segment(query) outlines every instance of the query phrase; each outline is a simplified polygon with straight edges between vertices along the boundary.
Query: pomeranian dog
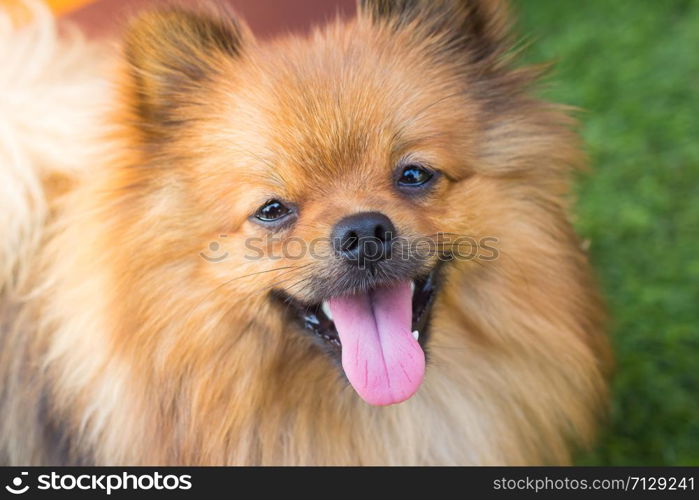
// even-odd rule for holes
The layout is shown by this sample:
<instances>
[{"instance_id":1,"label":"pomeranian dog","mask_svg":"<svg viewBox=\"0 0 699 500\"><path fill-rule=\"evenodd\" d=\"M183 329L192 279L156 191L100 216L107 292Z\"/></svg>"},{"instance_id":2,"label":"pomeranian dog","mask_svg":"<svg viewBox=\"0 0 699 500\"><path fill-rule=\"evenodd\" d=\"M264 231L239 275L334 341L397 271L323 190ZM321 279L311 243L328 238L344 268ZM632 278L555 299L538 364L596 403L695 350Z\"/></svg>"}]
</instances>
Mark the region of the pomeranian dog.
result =
<instances>
[{"instance_id":1,"label":"pomeranian dog","mask_svg":"<svg viewBox=\"0 0 699 500\"><path fill-rule=\"evenodd\" d=\"M337 19L305 36L292 35L262 43L226 8L171 6L142 14L129 24L118 50L57 30L46 9L30 3L31 16L6 12L0 20L0 168L2 243L0 250L0 463L12 464L204 465L216 464L566 464L577 447L589 445L606 406L609 353L602 326L604 314L587 259L568 217L570 178L583 158L565 108L538 100L530 91L542 69L515 66L506 6L491 0L362 0L354 19Z\"/></svg>"}]
</instances>

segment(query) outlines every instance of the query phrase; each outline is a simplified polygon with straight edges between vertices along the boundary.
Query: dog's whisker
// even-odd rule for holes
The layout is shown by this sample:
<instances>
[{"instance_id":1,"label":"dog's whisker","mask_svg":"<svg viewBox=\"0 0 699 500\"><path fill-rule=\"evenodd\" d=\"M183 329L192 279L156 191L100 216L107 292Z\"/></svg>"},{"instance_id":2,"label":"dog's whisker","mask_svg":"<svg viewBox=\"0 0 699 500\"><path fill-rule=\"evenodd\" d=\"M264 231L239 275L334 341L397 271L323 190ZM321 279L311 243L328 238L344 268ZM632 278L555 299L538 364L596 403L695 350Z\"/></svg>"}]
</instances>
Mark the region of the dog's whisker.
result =
<instances>
[{"instance_id":1,"label":"dog's whisker","mask_svg":"<svg viewBox=\"0 0 699 500\"><path fill-rule=\"evenodd\" d=\"M183 323L187 323L203 304L214 294L222 288L228 285L234 281L248 277L255 276L272 272L291 269L292 270L298 266L284 266L278 268L270 269L235 277L225 281L207 292L202 299L197 302L184 319Z\"/></svg>"}]
</instances>

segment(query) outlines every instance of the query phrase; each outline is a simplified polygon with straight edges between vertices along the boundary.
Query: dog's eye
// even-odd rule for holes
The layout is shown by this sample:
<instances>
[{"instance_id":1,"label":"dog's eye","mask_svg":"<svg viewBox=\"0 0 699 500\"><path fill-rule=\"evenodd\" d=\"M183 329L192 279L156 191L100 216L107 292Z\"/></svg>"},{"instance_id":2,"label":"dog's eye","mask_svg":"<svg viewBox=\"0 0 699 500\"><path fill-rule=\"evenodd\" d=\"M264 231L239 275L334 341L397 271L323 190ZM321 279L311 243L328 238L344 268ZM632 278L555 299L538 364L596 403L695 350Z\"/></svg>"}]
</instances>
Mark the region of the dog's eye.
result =
<instances>
[{"instance_id":1,"label":"dog's eye","mask_svg":"<svg viewBox=\"0 0 699 500\"><path fill-rule=\"evenodd\" d=\"M259 208L255 215L256 218L263 222L275 222L285 217L291 213L291 209L276 199L272 199Z\"/></svg>"},{"instance_id":2,"label":"dog's eye","mask_svg":"<svg viewBox=\"0 0 699 500\"><path fill-rule=\"evenodd\" d=\"M411 164L403 167L398 176L397 183L400 187L418 187L423 186L429 182L434 177L434 173L422 166L417 164Z\"/></svg>"}]
</instances>

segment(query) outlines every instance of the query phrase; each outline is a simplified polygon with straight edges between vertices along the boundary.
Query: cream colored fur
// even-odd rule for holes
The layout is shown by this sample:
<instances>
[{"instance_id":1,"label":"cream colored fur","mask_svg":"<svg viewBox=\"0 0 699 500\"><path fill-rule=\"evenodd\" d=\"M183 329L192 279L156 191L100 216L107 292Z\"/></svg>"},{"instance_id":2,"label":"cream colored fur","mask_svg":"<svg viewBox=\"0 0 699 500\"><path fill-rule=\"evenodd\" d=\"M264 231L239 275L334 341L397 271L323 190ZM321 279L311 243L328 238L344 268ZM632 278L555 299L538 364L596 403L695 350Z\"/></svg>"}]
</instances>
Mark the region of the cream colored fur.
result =
<instances>
[{"instance_id":1,"label":"cream colored fur","mask_svg":"<svg viewBox=\"0 0 699 500\"><path fill-rule=\"evenodd\" d=\"M0 290L10 293L14 291L36 247L42 239L43 227L49 208L46 182L61 182L78 176L96 166L96 161L103 146L93 138L102 125L108 84L96 53L100 49L87 43L77 30L67 27L59 38L57 23L50 12L39 0L22 0L16 9L29 9L31 22L19 24L17 17L23 18L0 8L0 168L0 225L2 236L0 247Z\"/></svg>"}]
</instances>

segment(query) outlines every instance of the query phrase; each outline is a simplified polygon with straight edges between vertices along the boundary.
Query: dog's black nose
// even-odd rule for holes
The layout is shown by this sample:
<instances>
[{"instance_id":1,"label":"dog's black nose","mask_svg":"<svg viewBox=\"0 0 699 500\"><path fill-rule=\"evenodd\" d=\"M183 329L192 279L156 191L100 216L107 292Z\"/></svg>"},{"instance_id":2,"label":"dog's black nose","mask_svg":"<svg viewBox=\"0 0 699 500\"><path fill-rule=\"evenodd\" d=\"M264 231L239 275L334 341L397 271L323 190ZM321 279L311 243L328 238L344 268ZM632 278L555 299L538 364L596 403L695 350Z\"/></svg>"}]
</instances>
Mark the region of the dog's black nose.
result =
<instances>
[{"instance_id":1,"label":"dog's black nose","mask_svg":"<svg viewBox=\"0 0 699 500\"><path fill-rule=\"evenodd\" d=\"M379 261L390 257L392 240L396 234L395 227L389 218L380 212L361 212L342 218L334 227L332 233L333 244L335 251L345 259L363 265Z\"/></svg>"}]
</instances>

